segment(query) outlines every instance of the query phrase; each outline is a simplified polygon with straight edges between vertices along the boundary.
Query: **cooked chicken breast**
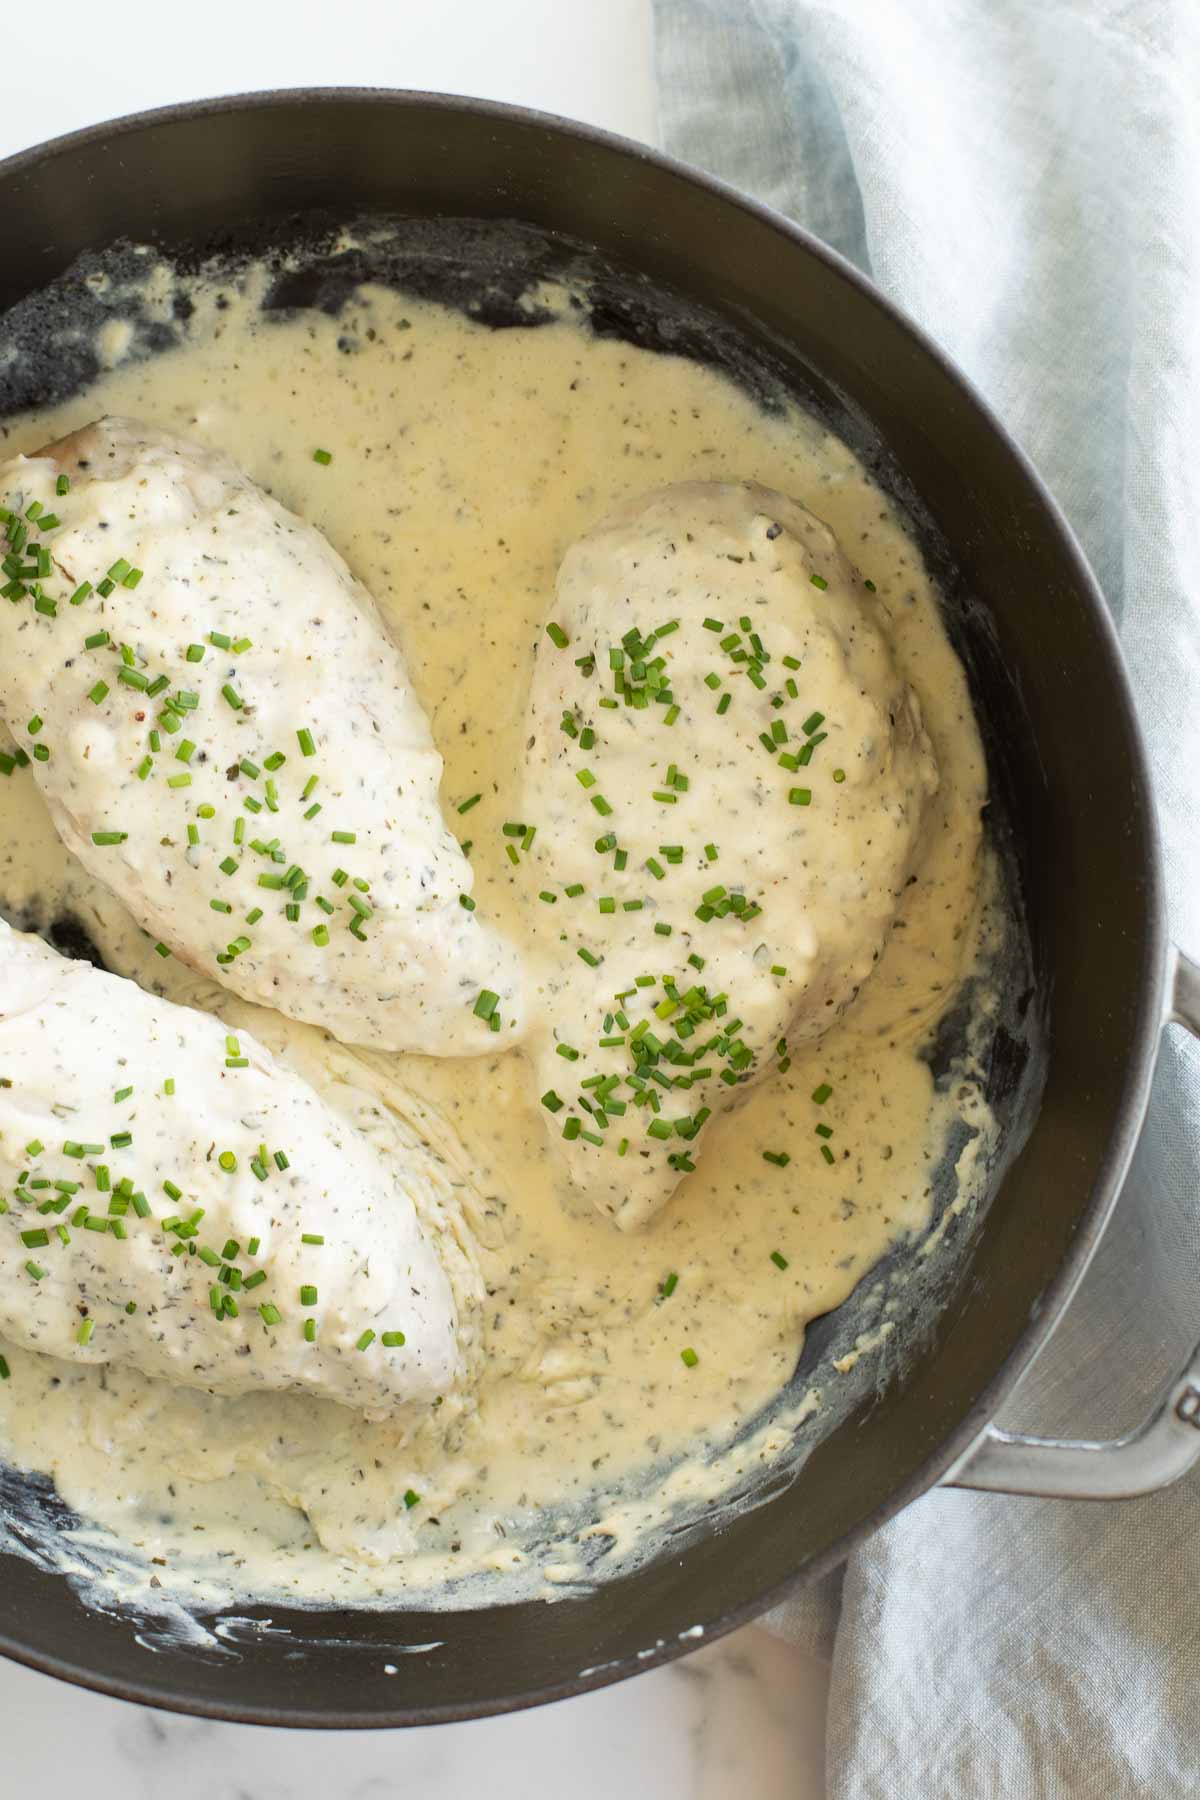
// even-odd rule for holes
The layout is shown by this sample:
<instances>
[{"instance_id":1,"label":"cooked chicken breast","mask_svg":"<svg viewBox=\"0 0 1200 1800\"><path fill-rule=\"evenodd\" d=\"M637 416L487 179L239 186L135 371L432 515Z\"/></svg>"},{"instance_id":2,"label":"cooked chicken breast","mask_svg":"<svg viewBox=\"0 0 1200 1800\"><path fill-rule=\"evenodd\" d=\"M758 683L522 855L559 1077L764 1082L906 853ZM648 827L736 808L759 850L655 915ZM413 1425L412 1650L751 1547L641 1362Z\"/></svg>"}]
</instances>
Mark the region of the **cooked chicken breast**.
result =
<instances>
[{"instance_id":1,"label":"cooked chicken breast","mask_svg":"<svg viewBox=\"0 0 1200 1800\"><path fill-rule=\"evenodd\" d=\"M371 599L321 535L266 495L222 455L129 420L106 418L35 455L0 466L9 601L0 608L0 711L37 779L62 839L84 865L113 889L145 929L181 958L242 996L325 1028L346 1043L443 1055L489 1052L519 1036L522 1007L518 956L468 905L473 873L438 810L441 763L397 646L388 638ZM499 996L491 1024L471 1011L482 988Z\"/></svg>"},{"instance_id":2,"label":"cooked chicken breast","mask_svg":"<svg viewBox=\"0 0 1200 1800\"><path fill-rule=\"evenodd\" d=\"M549 628L539 650L529 712L526 816L538 826L535 855L549 900L537 912L548 967L547 1029L532 1048L548 1124L576 1183L624 1228L643 1224L661 1207L704 1149L704 1125L787 1061L789 1046L819 1037L851 1003L881 953L910 872L937 771L914 694L894 669L881 607L821 521L792 500L757 485L688 483L624 507L566 552Z\"/></svg>"},{"instance_id":3,"label":"cooked chicken breast","mask_svg":"<svg viewBox=\"0 0 1200 1800\"><path fill-rule=\"evenodd\" d=\"M264 1389L304 1391L376 1417L446 1394L466 1377L455 1298L435 1240L418 1217L437 1218L431 1196L420 1192L421 1173L389 1158L248 1035L57 952L0 922L0 1334L9 1342L71 1360L126 1363L174 1383L231 1396Z\"/></svg>"}]
</instances>

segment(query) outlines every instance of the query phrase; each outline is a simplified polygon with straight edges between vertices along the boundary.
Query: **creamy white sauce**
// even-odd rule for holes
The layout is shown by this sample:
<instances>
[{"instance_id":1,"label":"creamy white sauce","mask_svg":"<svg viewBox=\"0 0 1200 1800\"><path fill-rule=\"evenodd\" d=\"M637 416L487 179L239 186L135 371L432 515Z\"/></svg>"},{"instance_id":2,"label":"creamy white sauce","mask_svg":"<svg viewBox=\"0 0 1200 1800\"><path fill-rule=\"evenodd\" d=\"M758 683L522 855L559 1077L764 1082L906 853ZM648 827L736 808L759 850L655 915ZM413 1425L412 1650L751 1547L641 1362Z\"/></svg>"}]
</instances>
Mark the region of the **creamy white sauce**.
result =
<instances>
[{"instance_id":1,"label":"creamy white sauce","mask_svg":"<svg viewBox=\"0 0 1200 1800\"><path fill-rule=\"evenodd\" d=\"M8 450L26 452L109 411L219 448L284 505L319 527L374 597L400 647L444 762L442 811L468 849L479 916L523 941L544 879L529 856L512 865L502 824L527 819L523 769L531 679L563 552L620 503L672 481L756 480L809 506L877 591L877 612L899 675L915 691L938 771L895 929L859 998L824 1038L792 1046L789 1065L704 1129L704 1156L645 1230L619 1232L578 1194L546 1137L537 1079L522 1052L443 1060L345 1049L317 1030L232 997L176 960L164 961L124 907L63 849L27 770L0 781L0 902L18 922L74 912L117 972L247 1029L378 1141L419 1147L474 1233L487 1294L477 1405L409 1432L300 1395L216 1398L120 1368L8 1349L12 1379L0 1384L0 1444L18 1467L51 1472L64 1499L113 1537L85 1533L90 1561L127 1583L131 1553L169 1591L200 1603L242 1593L311 1601L474 1604L585 1579L598 1538L621 1555L651 1552L668 1517L693 1516L782 1453L820 1395L799 1395L730 1449L730 1439L786 1386L809 1320L839 1304L890 1245L929 1226L931 1176L954 1126L983 1118L973 1083L935 1084L918 1050L985 948L993 922L979 820L986 773L963 672L946 638L932 586L902 519L845 446L796 409L769 417L725 378L691 363L592 338L569 314L535 331L490 331L438 306L366 288L341 313L267 321L256 313L263 282L253 276L220 307L201 283L185 346L143 362L124 362L124 343L107 344L108 370L85 395L12 425ZM963 1159L967 1204L983 1176L982 1158ZM169 280L152 268L146 284L168 310ZM421 1495L419 1505L397 1509L398 1484Z\"/></svg>"}]
</instances>

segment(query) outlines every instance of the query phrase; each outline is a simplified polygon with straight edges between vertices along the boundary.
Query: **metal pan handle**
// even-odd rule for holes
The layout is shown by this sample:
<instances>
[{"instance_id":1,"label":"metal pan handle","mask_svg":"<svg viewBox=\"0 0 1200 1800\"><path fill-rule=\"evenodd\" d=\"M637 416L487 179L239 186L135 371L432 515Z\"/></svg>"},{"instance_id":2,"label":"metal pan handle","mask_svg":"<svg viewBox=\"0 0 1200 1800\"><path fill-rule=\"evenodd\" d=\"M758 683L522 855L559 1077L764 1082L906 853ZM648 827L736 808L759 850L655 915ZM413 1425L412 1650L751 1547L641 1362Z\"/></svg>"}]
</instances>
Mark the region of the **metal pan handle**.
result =
<instances>
[{"instance_id":1,"label":"metal pan handle","mask_svg":"<svg viewBox=\"0 0 1200 1800\"><path fill-rule=\"evenodd\" d=\"M1111 1441L1060 1440L1013 1434L991 1424L942 1485L970 1489L1039 1497L1105 1500L1136 1497L1164 1488L1179 1479L1200 1459L1200 1345L1143 1425L1125 1436ZM1180 1023L1200 1039L1200 966L1176 950L1168 1022Z\"/></svg>"}]
</instances>

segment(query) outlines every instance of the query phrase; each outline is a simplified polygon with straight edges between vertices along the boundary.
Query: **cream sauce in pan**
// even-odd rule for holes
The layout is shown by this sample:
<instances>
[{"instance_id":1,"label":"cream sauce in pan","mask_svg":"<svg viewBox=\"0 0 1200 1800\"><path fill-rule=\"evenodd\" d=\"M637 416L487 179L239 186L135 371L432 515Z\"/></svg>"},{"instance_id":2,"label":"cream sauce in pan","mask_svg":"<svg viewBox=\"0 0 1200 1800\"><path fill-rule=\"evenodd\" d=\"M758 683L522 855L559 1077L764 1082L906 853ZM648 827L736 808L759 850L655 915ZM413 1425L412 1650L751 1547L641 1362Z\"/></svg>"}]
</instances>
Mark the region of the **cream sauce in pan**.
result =
<instances>
[{"instance_id":1,"label":"cream sauce in pan","mask_svg":"<svg viewBox=\"0 0 1200 1800\"><path fill-rule=\"evenodd\" d=\"M984 761L963 672L941 625L936 595L902 518L842 443L797 409L769 415L724 377L692 363L592 337L563 293L546 295L559 317L536 330L490 331L443 307L364 287L336 319L315 312L268 320L257 311L265 277L252 271L236 290L195 283L186 343L147 361L128 360L126 327L105 328L106 373L82 396L9 425L4 453L26 452L108 411L221 448L278 500L318 526L373 595L399 644L443 758L442 810L469 855L479 915L521 941L541 882L530 857L511 862L502 824L524 820L523 766L531 679L563 552L621 502L673 481L753 480L797 498L832 528L851 563L871 582L898 672L915 690L940 777L926 807L915 871L880 963L841 1022L705 1130L703 1157L645 1229L620 1232L575 1189L547 1132L524 1051L446 1060L343 1048L318 1031L237 999L155 949L129 915L62 847L27 770L0 781L0 905L20 924L74 912L115 971L250 1030L381 1143L416 1147L478 1239L487 1297L482 1378L475 1393L413 1422L369 1422L333 1403L298 1395L219 1398L135 1373L8 1348L11 1379L0 1384L0 1445L18 1467L49 1472L70 1505L135 1551L162 1585L198 1602L234 1592L306 1600L478 1603L582 1576L589 1530L608 1531L624 1550L649 1551L671 1508L699 1510L753 1462L777 1453L815 1392L736 1452L723 1448L789 1381L808 1321L840 1303L891 1244L929 1226L931 1175L953 1126L983 1117L970 1081L937 1091L919 1051L968 972L980 967L997 920L979 814L986 795ZM147 296L168 308L170 281L148 258Z\"/></svg>"}]
</instances>

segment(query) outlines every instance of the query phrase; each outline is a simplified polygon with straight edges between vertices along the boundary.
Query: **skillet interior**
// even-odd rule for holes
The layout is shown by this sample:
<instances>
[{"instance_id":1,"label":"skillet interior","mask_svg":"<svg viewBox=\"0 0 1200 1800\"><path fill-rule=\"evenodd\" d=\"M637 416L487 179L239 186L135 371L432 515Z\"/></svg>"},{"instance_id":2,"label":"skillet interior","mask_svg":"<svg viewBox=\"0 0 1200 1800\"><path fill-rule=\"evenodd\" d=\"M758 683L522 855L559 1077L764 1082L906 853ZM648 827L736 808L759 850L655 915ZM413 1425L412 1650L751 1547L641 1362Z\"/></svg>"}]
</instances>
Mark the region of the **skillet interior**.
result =
<instances>
[{"instance_id":1,"label":"skillet interior","mask_svg":"<svg viewBox=\"0 0 1200 1800\"><path fill-rule=\"evenodd\" d=\"M308 269L277 284L276 304L334 306L365 269L324 253L321 222L380 212L482 221L471 228L414 224L378 277L464 306L498 328L534 323L515 304L531 275L569 271L587 283L596 329L717 363L768 403L780 385L825 417L905 503L947 596L951 628L969 669L990 757L993 831L1008 857L1029 925L1029 965L1017 954L990 1070L1011 1164L979 1229L960 1228L956 1255L915 1269L901 1254L882 1272L905 1309L905 1356L848 1384L839 1424L809 1446L801 1481L777 1473L752 1507L683 1530L669 1555L584 1597L464 1614L286 1614L274 1607L191 1643L83 1604L59 1576L8 1555L0 1643L9 1653L61 1674L151 1702L276 1723L366 1725L457 1717L526 1704L631 1674L753 1615L789 1581L834 1565L862 1532L930 1483L968 1442L1040 1341L1093 1243L1135 1130L1157 1014L1161 923L1146 781L1123 678L1088 575L1028 468L947 367L837 261L721 190L623 145L522 113L420 97L320 94L189 108L87 133L0 169L0 304L13 308L0 337L21 352L0 373L0 411L9 412L86 382L88 365L41 353L52 334L47 305L20 305L79 257L123 238L154 243L184 260L309 242ZM864 1328L863 1293L810 1331L803 1373ZM56 1504L42 1489L4 1478L9 1516ZM1102 773L1092 751L1098 717L1106 738ZM944 1064L954 1047L953 1023L934 1053ZM62 303L79 311L82 290L69 285ZM1045 1053L1052 998L1054 1056Z\"/></svg>"}]
</instances>

